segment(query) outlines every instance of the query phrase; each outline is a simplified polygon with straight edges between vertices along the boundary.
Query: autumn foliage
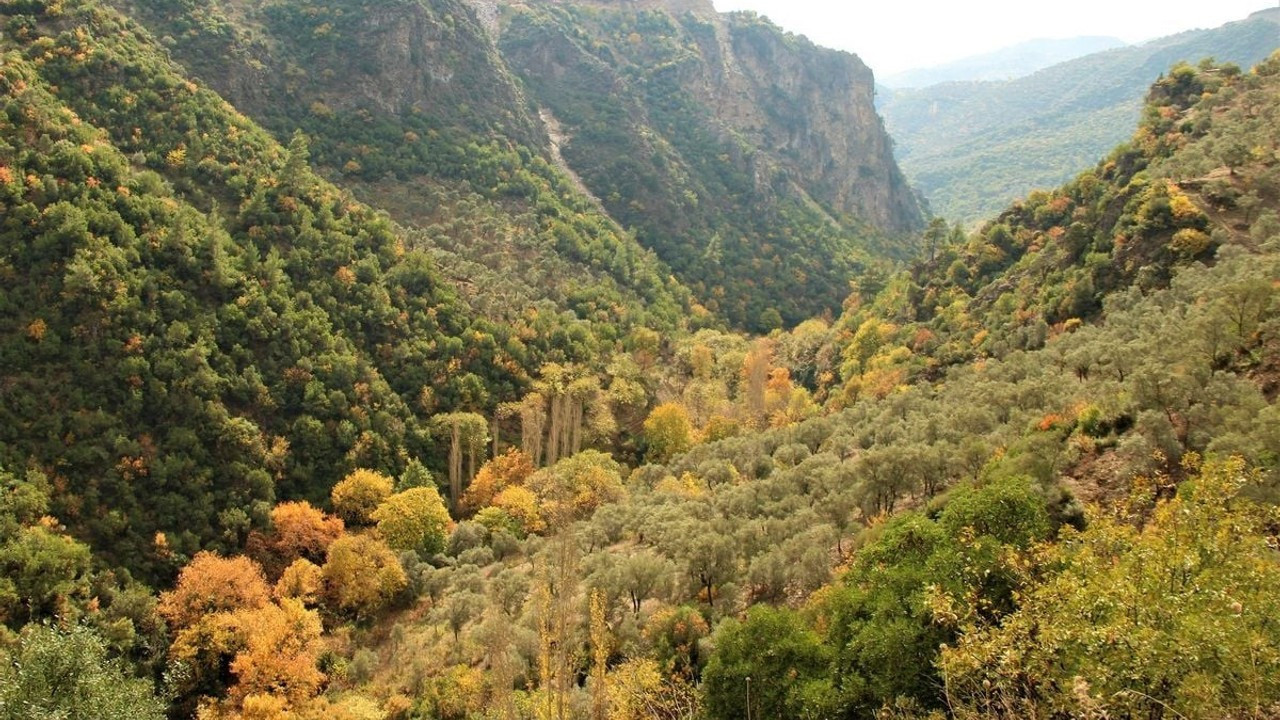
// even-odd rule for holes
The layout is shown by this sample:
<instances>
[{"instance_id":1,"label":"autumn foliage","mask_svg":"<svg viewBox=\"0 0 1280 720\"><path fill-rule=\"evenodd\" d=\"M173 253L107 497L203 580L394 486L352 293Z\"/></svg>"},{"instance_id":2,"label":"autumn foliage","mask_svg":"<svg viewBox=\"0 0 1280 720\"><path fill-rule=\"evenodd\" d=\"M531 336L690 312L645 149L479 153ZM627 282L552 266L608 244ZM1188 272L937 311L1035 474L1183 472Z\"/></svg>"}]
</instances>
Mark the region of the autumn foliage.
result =
<instances>
[{"instance_id":1,"label":"autumn foliage","mask_svg":"<svg viewBox=\"0 0 1280 720\"><path fill-rule=\"evenodd\" d=\"M331 492L331 502L336 513L350 525L367 525L370 521L370 515L393 491L393 481L390 477L374 471L363 469L358 469L349 474L341 481L334 486Z\"/></svg>"},{"instance_id":2,"label":"autumn foliage","mask_svg":"<svg viewBox=\"0 0 1280 720\"><path fill-rule=\"evenodd\" d=\"M515 485L522 485L535 470L532 460L529 455L516 448L512 448L484 464L478 472L463 496L462 504L464 509L473 512L492 504L495 497L506 488Z\"/></svg>"},{"instance_id":3,"label":"autumn foliage","mask_svg":"<svg viewBox=\"0 0 1280 720\"><path fill-rule=\"evenodd\" d=\"M243 556L225 558L210 552L201 552L181 571L175 589L161 594L157 611L174 628L187 628L195 624L205 616L221 612L260 608L271 600L271 591L258 564Z\"/></svg>"},{"instance_id":4,"label":"autumn foliage","mask_svg":"<svg viewBox=\"0 0 1280 720\"><path fill-rule=\"evenodd\" d=\"M369 617L385 606L407 586L407 578L396 556L385 543L368 535L348 535L336 541L330 546L322 572L327 596L335 608L361 618Z\"/></svg>"}]
</instances>

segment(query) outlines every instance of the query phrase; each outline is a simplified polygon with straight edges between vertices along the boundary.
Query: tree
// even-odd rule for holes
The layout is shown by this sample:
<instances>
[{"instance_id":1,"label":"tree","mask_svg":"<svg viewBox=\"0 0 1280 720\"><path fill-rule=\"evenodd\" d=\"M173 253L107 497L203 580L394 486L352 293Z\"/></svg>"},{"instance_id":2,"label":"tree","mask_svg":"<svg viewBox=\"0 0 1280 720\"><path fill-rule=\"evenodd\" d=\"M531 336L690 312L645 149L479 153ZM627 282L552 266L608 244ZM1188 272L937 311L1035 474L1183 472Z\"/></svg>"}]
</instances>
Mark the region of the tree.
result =
<instances>
[{"instance_id":1,"label":"tree","mask_svg":"<svg viewBox=\"0 0 1280 720\"><path fill-rule=\"evenodd\" d=\"M1026 478L1011 478L956 490L934 520L920 513L900 514L879 526L859 552L842 581L824 594L818 612L826 629L826 643L835 650L834 668L840 692L850 715L873 714L885 704L903 698L927 709L943 705L937 668L939 645L953 642L963 626L981 619L991 623L1012 608L1018 585L1018 572L1031 548L1050 537L1052 529L1042 497Z\"/></svg>"},{"instance_id":2,"label":"tree","mask_svg":"<svg viewBox=\"0 0 1280 720\"><path fill-rule=\"evenodd\" d=\"M467 479L474 477L477 469L477 455L485 446L488 440L488 422L482 415L466 412L456 412L432 417L432 424L449 435L449 495L451 509L458 510L463 491L463 460L464 454L469 460Z\"/></svg>"},{"instance_id":3,"label":"tree","mask_svg":"<svg viewBox=\"0 0 1280 720\"><path fill-rule=\"evenodd\" d=\"M40 525L18 529L13 537L0 545L0 618L15 627L34 619L66 613L70 608L67 604L75 597L88 597L91 554L88 547L71 538Z\"/></svg>"},{"instance_id":4,"label":"tree","mask_svg":"<svg viewBox=\"0 0 1280 720\"><path fill-rule=\"evenodd\" d=\"M701 654L701 642L711 633L707 621L697 609L689 606L666 607L654 613L645 625L643 637L649 649L649 653L668 677L680 678L691 683L697 680L705 661Z\"/></svg>"},{"instance_id":5,"label":"tree","mask_svg":"<svg viewBox=\"0 0 1280 720\"><path fill-rule=\"evenodd\" d=\"M542 518L553 527L585 517L603 504L618 501L626 494L622 486L621 467L610 455L594 450L588 450L564 459L531 475L525 486L537 496L537 507ZM505 494L514 489L509 487Z\"/></svg>"},{"instance_id":6,"label":"tree","mask_svg":"<svg viewBox=\"0 0 1280 720\"><path fill-rule=\"evenodd\" d=\"M742 395L748 422L759 423L764 419L766 410L766 385L771 366L773 350L771 342L765 339L757 340L744 359L742 369Z\"/></svg>"},{"instance_id":7,"label":"tree","mask_svg":"<svg viewBox=\"0 0 1280 720\"><path fill-rule=\"evenodd\" d=\"M665 403L655 408L644 422L644 435L647 447L646 460L655 463L664 463L676 455L686 452L692 445L693 428L687 410L679 403Z\"/></svg>"},{"instance_id":8,"label":"tree","mask_svg":"<svg viewBox=\"0 0 1280 720\"><path fill-rule=\"evenodd\" d=\"M269 575L274 577L291 563L300 558L315 562L322 562L329 545L344 533L345 525L340 518L330 516L305 501L280 503L271 512L272 531L265 536L250 537L249 548L260 546L255 554L263 564Z\"/></svg>"},{"instance_id":9,"label":"tree","mask_svg":"<svg viewBox=\"0 0 1280 720\"><path fill-rule=\"evenodd\" d=\"M358 619L364 619L372 616L384 607L407 586L407 578L394 553L381 541L368 535L348 535L334 542L328 550L326 562L322 568L326 594L336 609L351 613Z\"/></svg>"},{"instance_id":10,"label":"tree","mask_svg":"<svg viewBox=\"0 0 1280 720\"><path fill-rule=\"evenodd\" d=\"M58 719L63 720L99 720L105 718L129 718L133 720L160 720L165 717L165 703L155 696L151 682L130 675L119 660L108 656L106 643L90 629L78 625L66 629L34 624L26 627L13 647L0 651L0 720Z\"/></svg>"},{"instance_id":11,"label":"tree","mask_svg":"<svg viewBox=\"0 0 1280 720\"><path fill-rule=\"evenodd\" d=\"M284 698L291 706L297 706L315 696L325 678L316 666L321 649L321 622L316 612L305 608L300 600L285 598L277 604L269 604L260 608L234 613L234 620L244 638L243 648L234 658L231 668L237 679L230 696L232 702L242 702L246 697L257 694L268 694Z\"/></svg>"},{"instance_id":12,"label":"tree","mask_svg":"<svg viewBox=\"0 0 1280 720\"><path fill-rule=\"evenodd\" d=\"M320 567L305 558L299 558L286 568L277 582L274 589L274 593L277 599L290 598L297 599L308 605L313 605L320 599L323 589L323 575Z\"/></svg>"},{"instance_id":13,"label":"tree","mask_svg":"<svg viewBox=\"0 0 1280 720\"><path fill-rule=\"evenodd\" d=\"M627 659L609 672L607 683L610 715L613 720L689 720L699 716L699 699L693 685L683 679L664 676L656 662L647 658Z\"/></svg>"},{"instance_id":14,"label":"tree","mask_svg":"<svg viewBox=\"0 0 1280 720\"><path fill-rule=\"evenodd\" d=\"M643 551L628 554L620 562L617 568L619 578L628 597L634 614L639 615L643 601L666 591L664 587L670 585L670 579L675 573L675 566L672 561L651 551Z\"/></svg>"},{"instance_id":15,"label":"tree","mask_svg":"<svg viewBox=\"0 0 1280 720\"><path fill-rule=\"evenodd\" d=\"M331 492L331 499L335 512L349 524L355 526L361 526L370 524L370 515L393 491L393 480L387 476L372 470L356 469L334 486Z\"/></svg>"},{"instance_id":16,"label":"tree","mask_svg":"<svg viewBox=\"0 0 1280 720\"><path fill-rule=\"evenodd\" d=\"M178 629L190 628L206 616L222 612L263 607L270 601L271 591L258 564L243 556L226 558L207 551L199 553L181 571L174 589L161 594L156 611L168 621L171 627Z\"/></svg>"},{"instance_id":17,"label":"tree","mask_svg":"<svg viewBox=\"0 0 1280 720\"><path fill-rule=\"evenodd\" d=\"M1124 517L1094 510L1085 531L1064 528L1059 542L1044 551L1032 569L1034 585L1022 591L1018 608L999 622L976 623L954 646L943 650L940 663L948 694L960 712L1022 715L1047 707L1064 716L1213 718L1263 716L1280 701L1280 630L1274 620L1280 610L1280 568L1275 563L1270 524L1274 514L1240 497L1240 490L1256 480L1238 458L1210 463L1179 488L1175 496L1159 502L1141 527L1126 523ZM1129 508L1147 507L1167 478L1140 481ZM1197 458L1191 457L1185 468L1194 472Z\"/></svg>"},{"instance_id":18,"label":"tree","mask_svg":"<svg viewBox=\"0 0 1280 720\"><path fill-rule=\"evenodd\" d=\"M379 533L391 548L398 550L413 550L427 556L433 555L443 550L450 517L436 488L414 488L391 496L371 514L371 518L376 524Z\"/></svg>"},{"instance_id":19,"label":"tree","mask_svg":"<svg viewBox=\"0 0 1280 720\"><path fill-rule=\"evenodd\" d=\"M463 496L462 504L465 509L475 511L490 505L497 494L509 486L522 485L535 469L532 458L526 453L513 447L506 452L491 459L482 466Z\"/></svg>"},{"instance_id":20,"label":"tree","mask_svg":"<svg viewBox=\"0 0 1280 720\"><path fill-rule=\"evenodd\" d=\"M709 606L714 608L715 588L733 577L737 568L737 548L732 537L721 533L697 521L688 525L685 543L682 548L682 557L686 571L695 582Z\"/></svg>"},{"instance_id":21,"label":"tree","mask_svg":"<svg viewBox=\"0 0 1280 720\"><path fill-rule=\"evenodd\" d=\"M613 643L608 624L603 593L595 589L590 595L589 608L589 631L591 651L590 687L592 696L591 720L605 720L609 717L608 662Z\"/></svg>"},{"instance_id":22,"label":"tree","mask_svg":"<svg viewBox=\"0 0 1280 720\"><path fill-rule=\"evenodd\" d=\"M546 521L539 509L538 499L534 492L524 486L511 486L501 491L493 500L492 508L503 512L518 524L522 532L526 534L543 532L547 526Z\"/></svg>"},{"instance_id":23,"label":"tree","mask_svg":"<svg viewBox=\"0 0 1280 720\"><path fill-rule=\"evenodd\" d=\"M793 611L756 605L749 611L745 621L726 620L715 635L715 649L703 673L704 706L708 717L735 720L749 716L755 718L819 718L835 716L838 707L837 694L831 680L830 668L832 653Z\"/></svg>"}]
</instances>

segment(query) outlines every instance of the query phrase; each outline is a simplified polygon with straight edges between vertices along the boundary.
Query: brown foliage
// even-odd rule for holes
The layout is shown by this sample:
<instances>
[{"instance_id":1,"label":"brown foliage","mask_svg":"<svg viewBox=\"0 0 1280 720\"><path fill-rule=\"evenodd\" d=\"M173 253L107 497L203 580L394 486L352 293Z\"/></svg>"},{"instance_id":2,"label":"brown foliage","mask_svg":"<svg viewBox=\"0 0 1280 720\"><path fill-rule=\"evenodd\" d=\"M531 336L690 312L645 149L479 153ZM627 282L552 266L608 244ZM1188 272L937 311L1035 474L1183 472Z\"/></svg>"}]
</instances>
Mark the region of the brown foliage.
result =
<instances>
[{"instance_id":1,"label":"brown foliage","mask_svg":"<svg viewBox=\"0 0 1280 720\"><path fill-rule=\"evenodd\" d=\"M495 497L507 487L522 485L535 470L532 459L529 455L518 449L512 448L505 453L494 458L483 465L463 496L462 506L468 511L473 512L492 504Z\"/></svg>"},{"instance_id":2,"label":"brown foliage","mask_svg":"<svg viewBox=\"0 0 1280 720\"><path fill-rule=\"evenodd\" d=\"M305 502L282 502L271 511L272 531L266 534L253 533L247 544L246 551L262 564L268 577L279 577L283 569L301 557L315 563L323 562L328 546L344 533L345 525L342 519L327 514Z\"/></svg>"},{"instance_id":3,"label":"brown foliage","mask_svg":"<svg viewBox=\"0 0 1280 720\"><path fill-rule=\"evenodd\" d=\"M161 594L157 611L173 628L182 629L190 627L207 615L220 612L260 608L270 601L271 591L258 564L242 555L228 559L207 551L197 554L181 572L173 590Z\"/></svg>"}]
</instances>

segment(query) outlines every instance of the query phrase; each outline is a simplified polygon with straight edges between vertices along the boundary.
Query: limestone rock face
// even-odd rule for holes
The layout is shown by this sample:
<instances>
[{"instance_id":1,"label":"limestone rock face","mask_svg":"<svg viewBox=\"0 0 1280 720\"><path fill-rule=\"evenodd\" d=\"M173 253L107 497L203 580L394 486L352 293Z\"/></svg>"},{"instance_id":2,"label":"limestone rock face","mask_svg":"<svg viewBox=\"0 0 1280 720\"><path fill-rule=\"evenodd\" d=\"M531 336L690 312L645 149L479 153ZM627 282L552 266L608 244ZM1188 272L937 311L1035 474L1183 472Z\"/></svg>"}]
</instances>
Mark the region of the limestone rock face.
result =
<instances>
[{"instance_id":1,"label":"limestone rock face","mask_svg":"<svg viewBox=\"0 0 1280 720\"><path fill-rule=\"evenodd\" d=\"M760 331L839 309L852 279L880 258L906 256L905 236L922 225L922 212L892 158L891 145L873 105L874 82L870 70L853 54L823 49L750 13L719 14L709 0L307 0L115 0L150 28L196 76L282 137L301 127L313 136L313 159L337 177L379 183L436 178L442 172L458 173L462 147L493 144L538 157L562 169L573 191L600 207L662 261L711 310L738 327ZM504 179L497 176L476 190L488 193ZM431 151L411 148L430 137Z\"/></svg>"},{"instance_id":2,"label":"limestone rock face","mask_svg":"<svg viewBox=\"0 0 1280 720\"><path fill-rule=\"evenodd\" d=\"M898 232L919 228L922 212L893 160L891 144L874 106L874 82L871 71L856 55L820 48L749 13L718 14L708 0L505 0L508 16L548 9L553 16L573 18L568 27L539 21L534 38L519 21L504 39L503 51L510 66L524 77L536 95L555 97L559 91L548 83L569 83L591 92L607 92L624 105L628 99L643 98L654 81L647 74L670 74L676 82L662 85L663 90L684 95L703 106L698 119L706 131L723 139L744 140L757 155L751 161L764 164L762 179L780 170L794 187L835 215L851 215L883 231ZM611 30L632 23L660 23L664 17L669 33L654 25L658 38L640 32L625 38L610 37ZM672 40L682 46L655 69L650 43ZM630 119L644 121L644 101L627 111ZM591 42L614 43L610 53L594 53Z\"/></svg>"},{"instance_id":3,"label":"limestone rock face","mask_svg":"<svg viewBox=\"0 0 1280 720\"><path fill-rule=\"evenodd\" d=\"M524 144L541 145L542 132L516 84L499 57L483 22L497 19L493 12L485 14L482 0L474 8L462 0L323 0L316 2L233 0L209 0L194 7L154 0L140 0L128 9L158 34L201 21L220 25L219 31L185 35L169 44L181 63L239 109L261 120L295 114L300 109L322 113L360 110L393 116L414 113L430 117L436 125L461 127L480 133L506 136Z\"/></svg>"}]
</instances>

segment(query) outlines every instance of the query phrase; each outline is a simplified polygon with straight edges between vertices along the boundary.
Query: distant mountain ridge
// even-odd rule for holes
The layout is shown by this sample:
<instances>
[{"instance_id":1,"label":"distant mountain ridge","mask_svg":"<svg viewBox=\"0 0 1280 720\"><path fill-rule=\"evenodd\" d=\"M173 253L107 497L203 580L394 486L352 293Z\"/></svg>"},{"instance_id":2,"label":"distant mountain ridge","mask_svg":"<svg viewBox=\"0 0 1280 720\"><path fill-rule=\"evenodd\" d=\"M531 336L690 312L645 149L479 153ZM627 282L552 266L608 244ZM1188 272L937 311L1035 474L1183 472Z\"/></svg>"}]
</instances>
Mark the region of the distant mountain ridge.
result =
<instances>
[{"instance_id":1,"label":"distant mountain ridge","mask_svg":"<svg viewBox=\"0 0 1280 720\"><path fill-rule=\"evenodd\" d=\"M911 69L885 76L879 81L886 87L897 89L923 88L946 82L983 81L999 81L1016 79L1053 65L1094 53L1122 47L1128 44L1115 36L1078 36L1067 38L1040 38L1027 41L986 53L967 57L935 66Z\"/></svg>"},{"instance_id":2,"label":"distant mountain ridge","mask_svg":"<svg viewBox=\"0 0 1280 720\"><path fill-rule=\"evenodd\" d=\"M879 105L895 144L897 159L913 184L927 199L934 214L968 223L978 222L1033 189L1055 186L1089 166L1096 157L1126 138L1136 125L1145 88L1177 61L1196 62L1208 57L1248 67L1262 60L1280 45L1280 9L1272 8L1218 28L1190 31L1141 44L1088 55L1009 82L946 83L923 89L884 92Z\"/></svg>"}]
</instances>

